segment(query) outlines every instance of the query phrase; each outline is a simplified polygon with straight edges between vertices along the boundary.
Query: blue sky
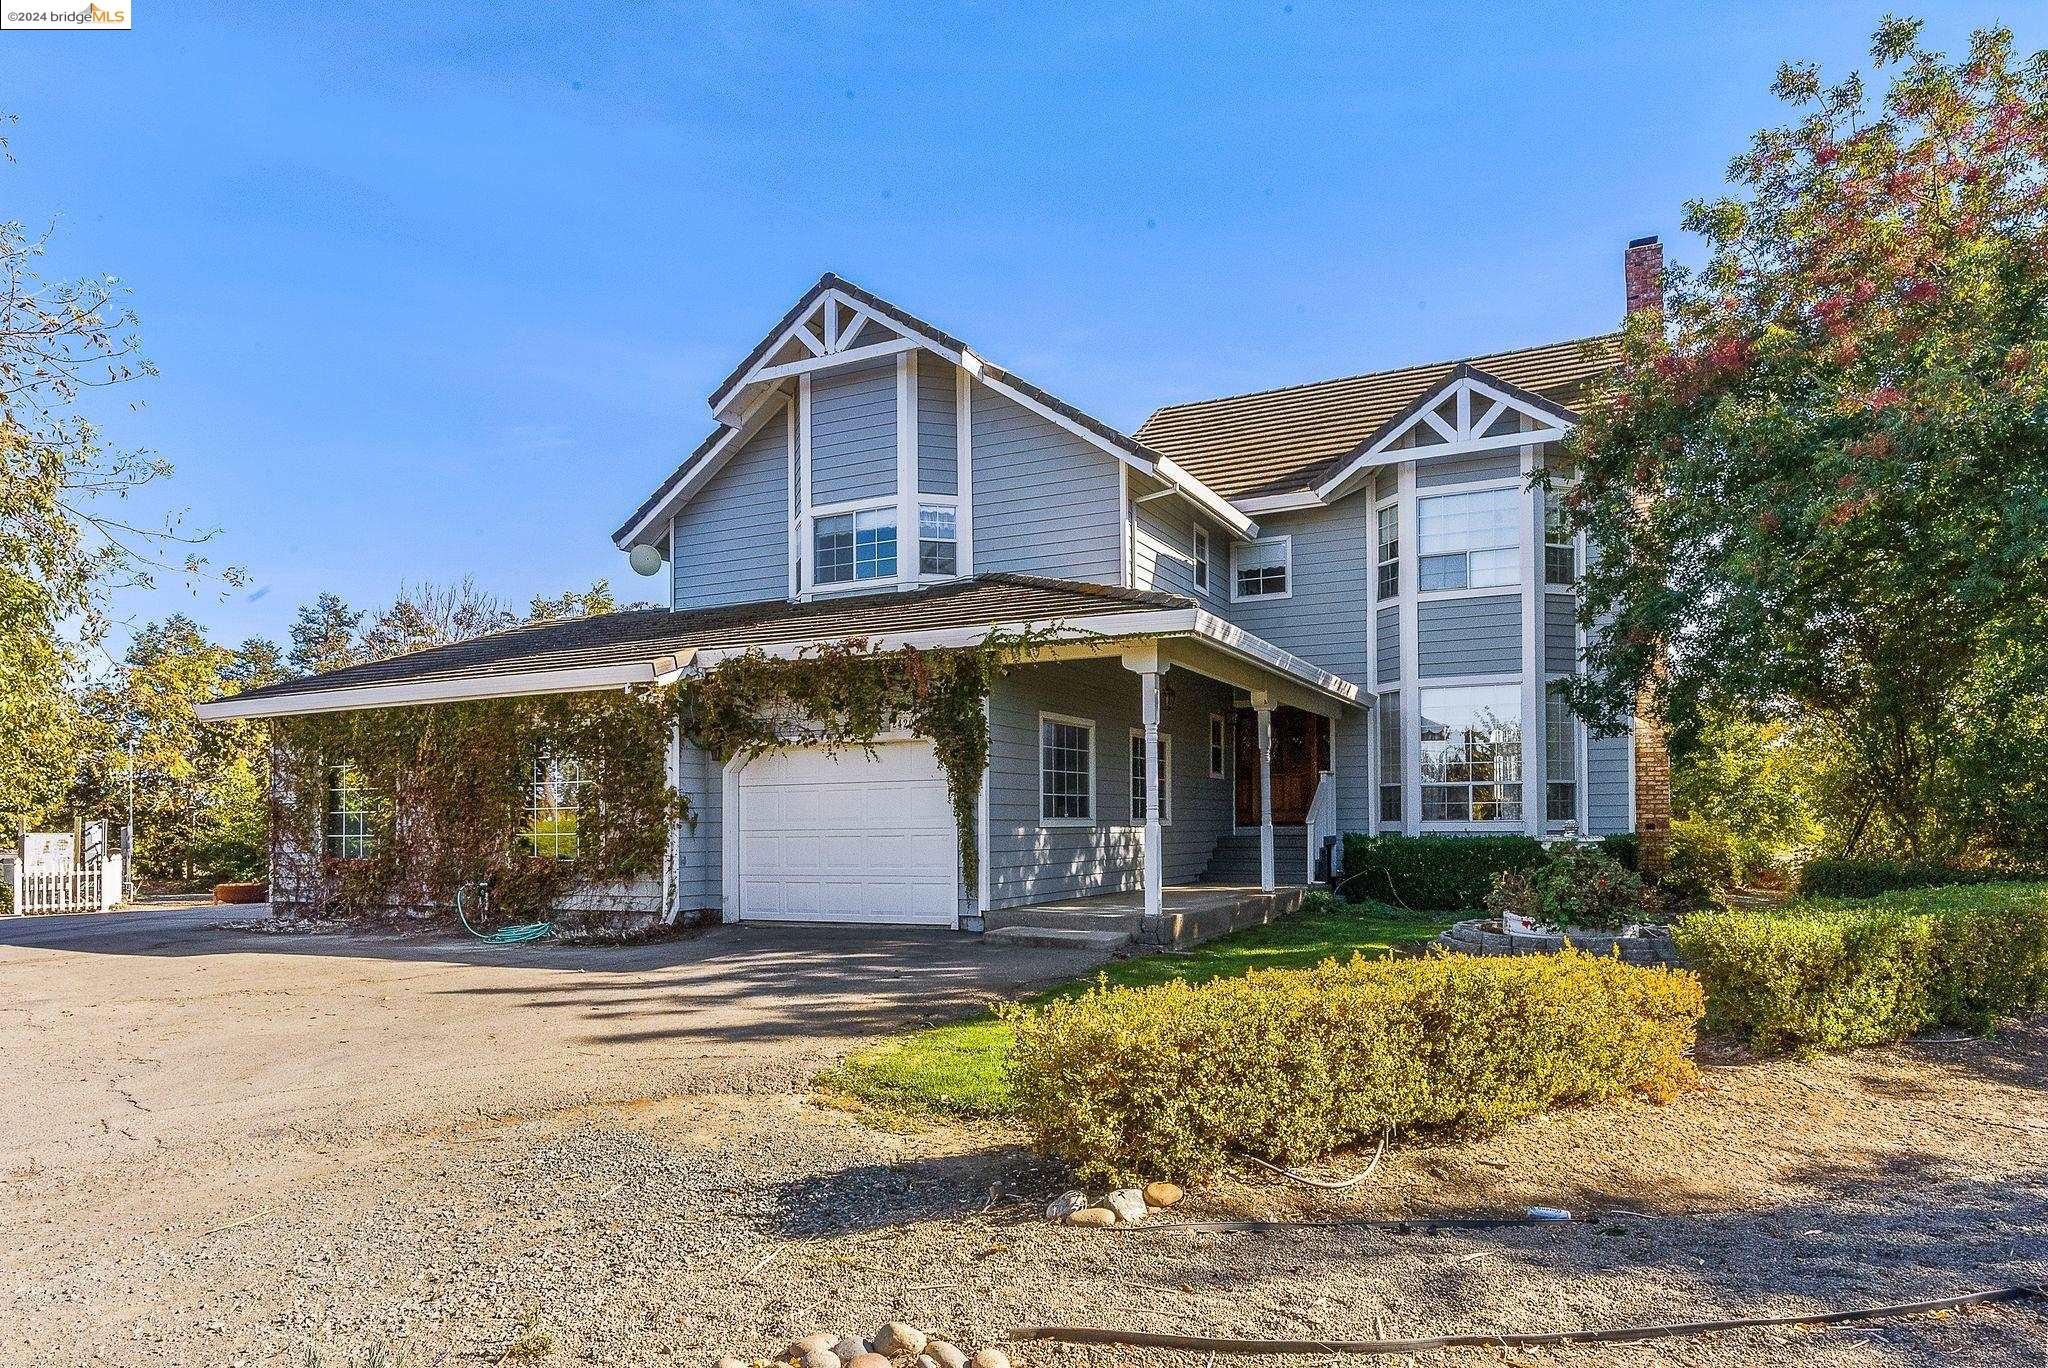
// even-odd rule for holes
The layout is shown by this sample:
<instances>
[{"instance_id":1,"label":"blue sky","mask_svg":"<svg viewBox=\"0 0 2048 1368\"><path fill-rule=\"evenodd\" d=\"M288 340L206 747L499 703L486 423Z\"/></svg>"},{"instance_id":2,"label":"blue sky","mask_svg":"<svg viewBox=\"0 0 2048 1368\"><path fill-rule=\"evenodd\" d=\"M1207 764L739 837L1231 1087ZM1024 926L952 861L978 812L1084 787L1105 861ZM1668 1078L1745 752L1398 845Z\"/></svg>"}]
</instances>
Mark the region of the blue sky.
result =
<instances>
[{"instance_id":1,"label":"blue sky","mask_svg":"<svg viewBox=\"0 0 2048 1368\"><path fill-rule=\"evenodd\" d=\"M1881 4L1621 4L1577 7L1283 3L1061 6L1017 4L235 5L137 0L132 33L0 33L0 108L16 112L15 166L0 168L0 215L58 227L51 265L61 273L113 272L130 284L157 377L91 409L116 438L166 455L179 473L147 502L222 528L212 553L253 576L236 595L165 587L119 604L137 618L189 610L221 636L282 635L296 606L329 589L360 606L387 602L401 579L463 577L518 600L610 577L626 595L647 594L607 537L707 429L706 393L823 270L865 284L1072 402L1128 429L1159 404L1600 332L1617 321L1624 240L1654 231L1683 258L1682 201L1717 190L1727 158L1779 111L1766 89L1779 60L1805 57L1837 72L1861 61ZM2048 40L2038 9L1920 6L1936 45L1959 51L1971 27L2003 16L2029 52Z\"/></svg>"}]
</instances>

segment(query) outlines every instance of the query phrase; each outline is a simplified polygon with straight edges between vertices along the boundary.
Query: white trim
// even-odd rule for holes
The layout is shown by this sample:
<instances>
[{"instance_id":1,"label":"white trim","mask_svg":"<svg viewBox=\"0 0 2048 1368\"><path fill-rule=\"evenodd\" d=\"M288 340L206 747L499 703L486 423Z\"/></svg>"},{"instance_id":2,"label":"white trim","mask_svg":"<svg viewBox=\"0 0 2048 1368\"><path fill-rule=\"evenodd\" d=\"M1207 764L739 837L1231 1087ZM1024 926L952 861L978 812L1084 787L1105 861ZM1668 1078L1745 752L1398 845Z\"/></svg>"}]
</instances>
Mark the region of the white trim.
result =
<instances>
[{"instance_id":1,"label":"white trim","mask_svg":"<svg viewBox=\"0 0 2048 1368\"><path fill-rule=\"evenodd\" d=\"M918 577L919 501L917 386L916 356L909 352L899 352L895 359L896 427L897 469L896 473L897 581L902 587L914 584Z\"/></svg>"},{"instance_id":2,"label":"white trim","mask_svg":"<svg viewBox=\"0 0 2048 1368\"><path fill-rule=\"evenodd\" d=\"M1034 737L1036 753L1037 794L1039 798L1037 825L1049 828L1082 828L1096 826L1100 816L1097 789L1097 774L1100 759L1096 744L1096 724L1094 720L1040 710ZM1045 816L1044 727L1048 721L1084 728L1088 735L1088 817L1050 818Z\"/></svg>"},{"instance_id":3,"label":"white trim","mask_svg":"<svg viewBox=\"0 0 2048 1368\"><path fill-rule=\"evenodd\" d=\"M919 345L914 339L898 337L885 342L872 344L757 369L746 383L771 383L776 380L848 366L853 366L918 349Z\"/></svg>"},{"instance_id":4,"label":"white trim","mask_svg":"<svg viewBox=\"0 0 2048 1368\"><path fill-rule=\"evenodd\" d=\"M1419 575L1419 541L1417 519L1413 511L1417 487L1417 463L1404 459L1396 467L1396 498L1402 506L1399 569L1403 591L1397 596L1400 667L1397 684L1402 764L1399 778L1402 788L1400 829L1405 836L1420 834L1420 721L1419 598L1415 590Z\"/></svg>"},{"instance_id":5,"label":"white trim","mask_svg":"<svg viewBox=\"0 0 2048 1368\"><path fill-rule=\"evenodd\" d=\"M1295 585L1291 534L1277 534L1257 538L1249 543L1233 543L1230 570L1230 601L1234 603L1245 602L1257 603L1283 601L1292 597ZM1241 593L1239 585L1239 552L1243 546L1256 547L1273 543L1280 543L1285 550L1284 567L1286 588L1283 592L1246 595Z\"/></svg>"},{"instance_id":6,"label":"white trim","mask_svg":"<svg viewBox=\"0 0 2048 1368\"><path fill-rule=\"evenodd\" d=\"M1228 778L1229 764L1232 747L1227 718L1222 713L1212 712L1208 714L1209 728L1206 739L1208 750L1208 777L1214 779ZM1217 763L1220 754L1222 763Z\"/></svg>"},{"instance_id":7,"label":"white trim","mask_svg":"<svg viewBox=\"0 0 2048 1368\"><path fill-rule=\"evenodd\" d=\"M790 598L795 599L800 591L799 576L801 560L799 539L803 525L799 494L799 458L796 428L798 403L794 402L785 407L788 416L787 435L787 593ZM808 388L807 383L804 389L806 407Z\"/></svg>"},{"instance_id":8,"label":"white trim","mask_svg":"<svg viewBox=\"0 0 2048 1368\"><path fill-rule=\"evenodd\" d=\"M1117 469L1118 479L1118 492L1121 583L1124 588L1136 588L1134 519L1135 513L1129 493L1129 467L1120 464Z\"/></svg>"},{"instance_id":9,"label":"white trim","mask_svg":"<svg viewBox=\"0 0 2048 1368\"><path fill-rule=\"evenodd\" d=\"M1519 462L1522 481L1519 560L1522 625L1522 708L1523 712L1522 777L1524 825L1529 835L1541 837L1547 828L1548 793L1547 670L1544 658L1547 597L1542 581L1544 550L1544 508L1540 489L1531 489L1526 482L1533 473L1534 447L1524 447Z\"/></svg>"},{"instance_id":10,"label":"white trim","mask_svg":"<svg viewBox=\"0 0 2048 1368\"><path fill-rule=\"evenodd\" d=\"M1311 490L1305 490L1278 494L1252 497L1233 501L1233 506L1246 513L1258 513L1301 510L1323 506L1324 502Z\"/></svg>"},{"instance_id":11,"label":"white trim","mask_svg":"<svg viewBox=\"0 0 2048 1368\"><path fill-rule=\"evenodd\" d=\"M334 688L249 699L234 696L195 704L195 715L203 721L298 715L474 699L594 691L673 681L691 661L691 651L675 655L611 665L459 677L389 684Z\"/></svg>"},{"instance_id":12,"label":"white trim","mask_svg":"<svg viewBox=\"0 0 2048 1368\"><path fill-rule=\"evenodd\" d=\"M1469 374L1423 394L1413 414L1379 436L1372 444L1313 491L1320 502L1332 502L1354 490L1358 477L1371 469L1398 460L1430 460L1555 442L1569 435L1573 424L1542 408L1515 397ZM1512 411L1535 421L1536 428L1488 437L1483 432L1504 411ZM1439 443L1397 449L1394 445L1419 426L1427 426L1445 439ZM1447 427L1434 413L1448 395L1455 401L1456 427ZM1475 419L1470 401L1475 394L1493 402Z\"/></svg>"},{"instance_id":13,"label":"white trim","mask_svg":"<svg viewBox=\"0 0 2048 1368\"><path fill-rule=\"evenodd\" d=\"M1159 727L1159 742L1165 758L1162 768L1165 785L1161 811L1161 825L1170 827L1173 823L1173 804L1171 786L1175 774L1172 757L1172 737L1166 730L1163 721ZM1145 730L1142 725L1129 728L1133 745L1130 760L1141 754L1145 745ZM1141 826L1145 819L1140 818L1134 806L1130 821ZM1129 788L1131 776L1126 773L1126 787Z\"/></svg>"},{"instance_id":14,"label":"white trim","mask_svg":"<svg viewBox=\"0 0 2048 1368\"><path fill-rule=\"evenodd\" d=\"M959 569L962 576L973 576L973 532L972 377L963 369L955 369L955 423L957 507L956 532L959 539Z\"/></svg>"},{"instance_id":15,"label":"white trim","mask_svg":"<svg viewBox=\"0 0 2048 1368\"><path fill-rule=\"evenodd\" d=\"M977 799L977 860L979 872L977 883L977 910L984 918L991 909L991 838L990 825L992 764L984 764ZM984 727L992 731L992 701L990 695L984 694L982 709L984 716Z\"/></svg>"},{"instance_id":16,"label":"white trim","mask_svg":"<svg viewBox=\"0 0 2048 1368\"><path fill-rule=\"evenodd\" d=\"M1237 536L1248 540L1258 537L1257 523L1231 503L1216 494L1171 459L1163 456L1156 461L1154 473L1179 489L1197 506L1207 511Z\"/></svg>"},{"instance_id":17,"label":"white trim","mask_svg":"<svg viewBox=\"0 0 2048 1368\"><path fill-rule=\"evenodd\" d=\"M734 923L740 921L739 814L738 773L747 761L743 754L736 754L725 763L722 772L721 846L721 922Z\"/></svg>"}]
</instances>

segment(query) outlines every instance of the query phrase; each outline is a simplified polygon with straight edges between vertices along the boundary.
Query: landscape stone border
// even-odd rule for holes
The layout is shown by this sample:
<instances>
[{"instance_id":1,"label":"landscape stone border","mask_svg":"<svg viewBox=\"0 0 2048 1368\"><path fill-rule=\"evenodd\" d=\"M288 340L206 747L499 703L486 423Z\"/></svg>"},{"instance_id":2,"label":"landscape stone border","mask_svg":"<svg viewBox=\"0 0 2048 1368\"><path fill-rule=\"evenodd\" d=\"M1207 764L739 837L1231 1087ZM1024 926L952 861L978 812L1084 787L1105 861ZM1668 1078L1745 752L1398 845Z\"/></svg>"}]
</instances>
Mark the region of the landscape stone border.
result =
<instances>
[{"instance_id":1,"label":"landscape stone border","mask_svg":"<svg viewBox=\"0 0 2048 1368\"><path fill-rule=\"evenodd\" d=\"M1472 919L1456 923L1437 937L1439 945L1456 952L1489 956L1551 954L1560 952L1567 943L1581 950L1602 956L1618 953L1625 963L1682 967L1684 963L1666 927L1659 925L1645 926L1638 935L1573 932L1569 934L1536 932L1524 933L1506 931L1502 923L1493 919Z\"/></svg>"}]
</instances>

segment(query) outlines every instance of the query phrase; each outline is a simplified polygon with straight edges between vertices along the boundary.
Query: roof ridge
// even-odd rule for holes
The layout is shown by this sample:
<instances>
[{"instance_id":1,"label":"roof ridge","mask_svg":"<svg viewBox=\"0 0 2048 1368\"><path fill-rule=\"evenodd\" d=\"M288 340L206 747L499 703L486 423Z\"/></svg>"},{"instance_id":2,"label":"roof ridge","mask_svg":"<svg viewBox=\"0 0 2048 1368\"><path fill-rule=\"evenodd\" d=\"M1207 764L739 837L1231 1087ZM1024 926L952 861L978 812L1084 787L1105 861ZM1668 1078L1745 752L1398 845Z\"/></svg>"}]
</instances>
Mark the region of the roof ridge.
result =
<instances>
[{"instance_id":1,"label":"roof ridge","mask_svg":"<svg viewBox=\"0 0 2048 1368\"><path fill-rule=\"evenodd\" d=\"M1459 357L1416 363L1265 388L1164 405L1155 410L1138 427L1139 432L1163 414L1240 400L1255 399L1355 381L1381 378L1491 360L1533 352L1606 340L1620 336L1618 329L1605 332L1483 353L1472 353Z\"/></svg>"}]
</instances>

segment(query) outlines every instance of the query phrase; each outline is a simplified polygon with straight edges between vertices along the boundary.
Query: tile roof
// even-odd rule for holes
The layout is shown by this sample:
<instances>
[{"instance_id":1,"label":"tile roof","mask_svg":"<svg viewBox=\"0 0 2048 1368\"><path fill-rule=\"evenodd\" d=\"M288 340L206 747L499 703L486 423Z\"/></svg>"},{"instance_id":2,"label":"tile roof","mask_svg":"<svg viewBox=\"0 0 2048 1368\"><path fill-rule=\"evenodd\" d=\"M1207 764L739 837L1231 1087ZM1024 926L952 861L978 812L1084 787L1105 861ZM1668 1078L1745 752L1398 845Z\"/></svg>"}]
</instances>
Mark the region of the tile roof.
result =
<instances>
[{"instance_id":1,"label":"tile roof","mask_svg":"<svg viewBox=\"0 0 2048 1368\"><path fill-rule=\"evenodd\" d=\"M1303 489L1464 364L1569 408L1591 378L1615 365L1619 336L1611 334L1492 354L1163 407L1148 418L1135 435L1148 448L1169 457L1225 498L1240 499Z\"/></svg>"},{"instance_id":2,"label":"tile roof","mask_svg":"<svg viewBox=\"0 0 2048 1368\"><path fill-rule=\"evenodd\" d=\"M800 602L773 600L697 610L643 609L526 626L384 660L346 667L233 695L234 702L389 685L623 665L654 661L692 649L761 646L818 639L836 639L999 623L1071 619L1138 610L1191 608L1193 601L1172 595L1015 574L989 574L910 592L887 592Z\"/></svg>"}]
</instances>

